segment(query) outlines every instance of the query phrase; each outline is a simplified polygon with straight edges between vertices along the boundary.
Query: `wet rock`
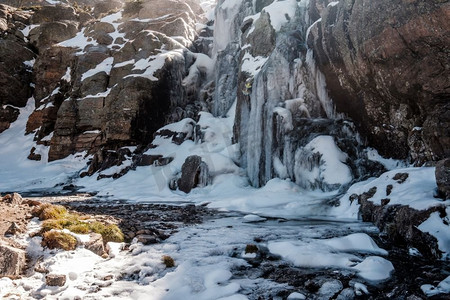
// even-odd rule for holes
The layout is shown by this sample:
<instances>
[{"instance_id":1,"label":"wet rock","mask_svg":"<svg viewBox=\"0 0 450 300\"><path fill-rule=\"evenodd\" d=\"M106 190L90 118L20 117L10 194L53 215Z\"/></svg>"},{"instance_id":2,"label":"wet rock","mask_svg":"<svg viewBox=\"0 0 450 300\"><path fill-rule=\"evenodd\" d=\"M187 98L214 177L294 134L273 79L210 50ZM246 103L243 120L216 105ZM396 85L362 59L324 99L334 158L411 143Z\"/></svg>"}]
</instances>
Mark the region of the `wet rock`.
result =
<instances>
[{"instance_id":1,"label":"wet rock","mask_svg":"<svg viewBox=\"0 0 450 300\"><path fill-rule=\"evenodd\" d=\"M104 255L105 254L105 250L103 240L102 235L97 233L90 233L89 236L89 241L84 244L85 248L100 256Z\"/></svg>"},{"instance_id":2,"label":"wet rock","mask_svg":"<svg viewBox=\"0 0 450 300\"><path fill-rule=\"evenodd\" d=\"M209 170L207 164L203 162L201 157L197 156L188 156L182 166L181 175L180 179L178 179L177 184L178 188L185 193L189 193L193 188L198 187L203 187L209 184L210 179Z\"/></svg>"},{"instance_id":3,"label":"wet rock","mask_svg":"<svg viewBox=\"0 0 450 300\"><path fill-rule=\"evenodd\" d=\"M442 198L446 199L450 199L450 158L448 158L438 162L436 165L435 175L436 177L436 182L438 187L438 191Z\"/></svg>"},{"instance_id":4,"label":"wet rock","mask_svg":"<svg viewBox=\"0 0 450 300\"><path fill-rule=\"evenodd\" d=\"M26 262L25 251L20 249L14 248L0 243L0 276L15 276L20 275L26 266Z\"/></svg>"},{"instance_id":5,"label":"wet rock","mask_svg":"<svg viewBox=\"0 0 450 300\"><path fill-rule=\"evenodd\" d=\"M49 286L64 286L66 282L66 275L59 275L53 274L49 274L45 276L46 280L46 284Z\"/></svg>"}]
</instances>

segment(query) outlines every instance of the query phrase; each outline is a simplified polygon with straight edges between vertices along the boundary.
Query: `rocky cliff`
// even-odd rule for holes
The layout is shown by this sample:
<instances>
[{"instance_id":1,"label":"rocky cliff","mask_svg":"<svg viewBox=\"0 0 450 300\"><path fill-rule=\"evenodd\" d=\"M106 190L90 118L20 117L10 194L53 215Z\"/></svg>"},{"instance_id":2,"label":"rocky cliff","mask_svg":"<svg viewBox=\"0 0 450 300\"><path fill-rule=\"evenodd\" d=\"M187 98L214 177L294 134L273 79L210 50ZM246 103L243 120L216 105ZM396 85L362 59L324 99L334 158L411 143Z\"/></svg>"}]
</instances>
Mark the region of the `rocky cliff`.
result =
<instances>
[{"instance_id":1,"label":"rocky cliff","mask_svg":"<svg viewBox=\"0 0 450 300\"><path fill-rule=\"evenodd\" d=\"M210 111L216 116L225 116L236 101L233 142L239 145L239 165L245 169L252 185L261 186L274 177L287 178L306 189L336 190L384 170L382 165L372 160L366 147L374 147L384 156L410 160L418 165L434 162L449 156L449 130L448 1L385 1L269 0L243 1L219 0L214 18L206 19L198 1L163 0L121 1L87 0L72 3L61 1L4 1L0 8L0 69L2 84L0 91L0 131L7 129L28 101L34 101L36 108L29 118L26 131L35 136L35 146L30 150L29 159L51 161L82 151L95 155L88 174L120 162L125 156L138 155L150 147L156 131L164 125L186 118L198 120L198 111Z\"/></svg>"},{"instance_id":2,"label":"rocky cliff","mask_svg":"<svg viewBox=\"0 0 450 300\"><path fill-rule=\"evenodd\" d=\"M196 25L201 20L203 11L196 1L144 1L123 3L119 1L88 1L85 5L63 4L15 8L1 5L3 34L1 59L7 62L1 65L4 83L2 93L2 131L17 117L17 108L25 105L31 95L36 107L27 124L27 134L34 134L37 146L30 150L30 159L47 160L45 147L49 147L48 161L60 159L77 152L87 151L92 154L103 151L115 151L124 146L145 146L151 142L154 132L167 123L190 117L194 118L203 105L198 103L201 82L199 78L208 77L210 60L207 56L196 52L194 42L202 43Z\"/></svg>"},{"instance_id":3,"label":"rocky cliff","mask_svg":"<svg viewBox=\"0 0 450 300\"><path fill-rule=\"evenodd\" d=\"M450 117L449 113L450 83L449 47L450 43L450 3L446 1L378 1L350 0L352 1L341 1L335 5L328 5L321 15L321 20L312 28L308 43L314 50L314 56L321 70L325 76L328 89L337 109L349 116L355 121L370 145L376 148L385 156L405 159L409 158L418 165L448 157L450 153Z\"/></svg>"}]
</instances>

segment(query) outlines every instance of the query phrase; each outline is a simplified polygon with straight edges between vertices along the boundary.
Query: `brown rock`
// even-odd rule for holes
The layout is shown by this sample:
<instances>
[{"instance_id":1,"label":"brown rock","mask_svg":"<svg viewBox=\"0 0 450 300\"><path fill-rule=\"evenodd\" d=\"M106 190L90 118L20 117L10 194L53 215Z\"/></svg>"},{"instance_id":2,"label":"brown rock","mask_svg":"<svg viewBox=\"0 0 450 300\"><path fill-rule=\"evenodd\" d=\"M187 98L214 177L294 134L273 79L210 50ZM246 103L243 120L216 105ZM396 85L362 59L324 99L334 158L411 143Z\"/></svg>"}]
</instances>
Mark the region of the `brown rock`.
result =
<instances>
[{"instance_id":1,"label":"brown rock","mask_svg":"<svg viewBox=\"0 0 450 300\"><path fill-rule=\"evenodd\" d=\"M5 235L5 236L8 235L16 235L16 234L21 232L21 228L14 222L12 222L9 228L6 230Z\"/></svg>"},{"instance_id":2,"label":"brown rock","mask_svg":"<svg viewBox=\"0 0 450 300\"><path fill-rule=\"evenodd\" d=\"M86 243L85 244L85 248L100 256L102 256L105 252L105 250L102 235L97 233L90 233L89 236L90 238L88 242Z\"/></svg>"},{"instance_id":3,"label":"brown rock","mask_svg":"<svg viewBox=\"0 0 450 300\"><path fill-rule=\"evenodd\" d=\"M22 204L22 199L21 195L17 193L13 193L12 195L10 194L5 195L2 199L2 201L15 205L19 205Z\"/></svg>"},{"instance_id":4,"label":"brown rock","mask_svg":"<svg viewBox=\"0 0 450 300\"><path fill-rule=\"evenodd\" d=\"M53 274L49 274L45 276L46 280L46 284L49 286L64 286L66 282L66 275L59 275Z\"/></svg>"},{"instance_id":5,"label":"brown rock","mask_svg":"<svg viewBox=\"0 0 450 300\"><path fill-rule=\"evenodd\" d=\"M448 18L450 7L446 1L377 1L364 0L360 1L341 1L338 5L325 7L322 12L322 21L312 28L308 44L313 47L316 60L326 78L328 90L336 105L338 111L346 113L358 124L359 128L368 138L369 144L375 147L383 156L407 159L410 154L417 164L422 164L429 159L435 161L447 157L450 148L449 129L448 97L450 84L450 68L448 68L448 54L450 19ZM423 128L423 132L413 132L420 128Z\"/></svg>"},{"instance_id":6,"label":"brown rock","mask_svg":"<svg viewBox=\"0 0 450 300\"><path fill-rule=\"evenodd\" d=\"M41 8L34 13L30 20L32 24L38 24L68 20L77 21L77 15L74 8L69 6L57 5L55 6L46 6Z\"/></svg>"},{"instance_id":7,"label":"brown rock","mask_svg":"<svg viewBox=\"0 0 450 300\"><path fill-rule=\"evenodd\" d=\"M23 250L7 246L3 244L0 244L0 276L16 276L21 274L25 267L26 263L25 251Z\"/></svg>"},{"instance_id":8,"label":"brown rock","mask_svg":"<svg viewBox=\"0 0 450 300\"><path fill-rule=\"evenodd\" d=\"M42 24L38 27L31 30L29 35L30 43L40 50L40 51L52 45L74 37L78 31L78 23L70 21L57 21L59 22L46 23Z\"/></svg>"}]
</instances>

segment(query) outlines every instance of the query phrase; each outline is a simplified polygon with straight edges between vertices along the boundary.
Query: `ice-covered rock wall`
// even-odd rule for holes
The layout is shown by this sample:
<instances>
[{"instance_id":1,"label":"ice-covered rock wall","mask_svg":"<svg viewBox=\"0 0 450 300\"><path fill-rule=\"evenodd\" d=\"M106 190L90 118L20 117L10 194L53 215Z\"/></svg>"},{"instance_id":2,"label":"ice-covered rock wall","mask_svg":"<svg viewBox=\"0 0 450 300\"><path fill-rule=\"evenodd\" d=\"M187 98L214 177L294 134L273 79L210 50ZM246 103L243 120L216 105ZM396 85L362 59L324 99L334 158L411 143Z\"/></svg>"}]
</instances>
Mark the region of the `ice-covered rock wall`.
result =
<instances>
[{"instance_id":1,"label":"ice-covered rock wall","mask_svg":"<svg viewBox=\"0 0 450 300\"><path fill-rule=\"evenodd\" d=\"M241 155L240 162L245 169L253 186L261 186L274 177L289 178L305 188L331 190L348 183L362 175L359 165L364 156L358 136L351 123L337 120L342 117L335 112L334 105L327 92L325 78L315 64L311 50L307 48L306 40L312 24L318 19L320 11L327 5L328 1L287 0L283 1L265 1L228 0L219 2L216 9L215 40L216 68L216 86L214 114L221 115L237 100L236 118L234 128L234 141L240 144ZM339 174L339 180L332 179L329 172ZM337 160L332 162L328 158L335 154L339 154ZM232 29L225 32L224 26Z\"/></svg>"}]
</instances>

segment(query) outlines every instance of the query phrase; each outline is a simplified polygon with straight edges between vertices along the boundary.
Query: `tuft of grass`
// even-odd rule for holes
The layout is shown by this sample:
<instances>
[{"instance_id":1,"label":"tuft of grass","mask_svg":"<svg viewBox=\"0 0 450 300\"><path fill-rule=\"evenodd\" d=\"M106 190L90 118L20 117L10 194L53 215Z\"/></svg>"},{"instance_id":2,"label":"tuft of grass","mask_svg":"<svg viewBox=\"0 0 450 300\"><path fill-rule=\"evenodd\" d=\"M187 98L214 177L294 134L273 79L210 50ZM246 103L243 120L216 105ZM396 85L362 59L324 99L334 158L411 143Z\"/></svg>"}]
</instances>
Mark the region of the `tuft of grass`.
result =
<instances>
[{"instance_id":1,"label":"tuft of grass","mask_svg":"<svg viewBox=\"0 0 450 300\"><path fill-rule=\"evenodd\" d=\"M163 263L166 267L167 268L171 268L175 266L175 262L173 258L167 255L163 255L165 256L161 256L163 257L161 258Z\"/></svg>"},{"instance_id":2,"label":"tuft of grass","mask_svg":"<svg viewBox=\"0 0 450 300\"><path fill-rule=\"evenodd\" d=\"M38 216L40 220L59 219L61 219L65 217L68 213L65 207L58 205L52 205L48 203L45 203L34 208L32 212L33 216Z\"/></svg>"},{"instance_id":3,"label":"tuft of grass","mask_svg":"<svg viewBox=\"0 0 450 300\"><path fill-rule=\"evenodd\" d=\"M87 234L90 232L89 223L79 222L75 224L72 224L66 227L69 231L80 234Z\"/></svg>"},{"instance_id":4,"label":"tuft of grass","mask_svg":"<svg viewBox=\"0 0 450 300\"><path fill-rule=\"evenodd\" d=\"M104 243L111 242L123 242L124 240L124 235L117 225L113 224L108 224L106 225L100 222L94 222L89 224L89 228L92 230L90 231L101 234L103 239Z\"/></svg>"},{"instance_id":5,"label":"tuft of grass","mask_svg":"<svg viewBox=\"0 0 450 300\"><path fill-rule=\"evenodd\" d=\"M46 247L50 249L56 249L73 250L76 248L77 244L77 239L73 236L69 234L63 232L55 231L48 231L43 234L42 246Z\"/></svg>"},{"instance_id":6,"label":"tuft of grass","mask_svg":"<svg viewBox=\"0 0 450 300\"><path fill-rule=\"evenodd\" d=\"M81 216L75 213L69 213L63 206L57 205L53 205L46 203L33 208L33 215L37 216L44 221L40 233L44 234L51 231L53 229L58 230L67 229L72 232L80 234L86 234L93 232L101 234L105 244L108 242L124 242L124 234L116 224L105 224L97 221L91 222L86 221L86 217Z\"/></svg>"},{"instance_id":7,"label":"tuft of grass","mask_svg":"<svg viewBox=\"0 0 450 300\"><path fill-rule=\"evenodd\" d=\"M258 251L258 247L256 245L252 244L248 244L247 246L246 244L245 253L246 254L253 253L257 253Z\"/></svg>"}]
</instances>

